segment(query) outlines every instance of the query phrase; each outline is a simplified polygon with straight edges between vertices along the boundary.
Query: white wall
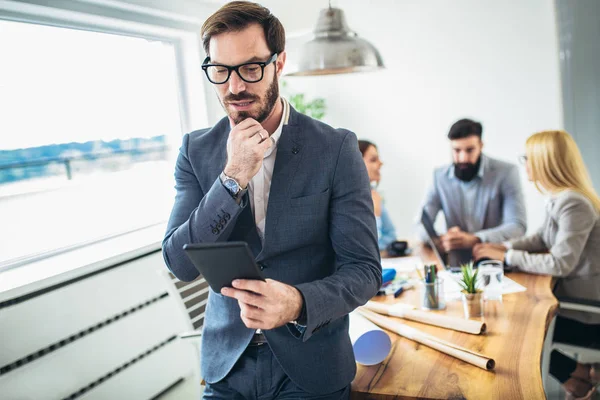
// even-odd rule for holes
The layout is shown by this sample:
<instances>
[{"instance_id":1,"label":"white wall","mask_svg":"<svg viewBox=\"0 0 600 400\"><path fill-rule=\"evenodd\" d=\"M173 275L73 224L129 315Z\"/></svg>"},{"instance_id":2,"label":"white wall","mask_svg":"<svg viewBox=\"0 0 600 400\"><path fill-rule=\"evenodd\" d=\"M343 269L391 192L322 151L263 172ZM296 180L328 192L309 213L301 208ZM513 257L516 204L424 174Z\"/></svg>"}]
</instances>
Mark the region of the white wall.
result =
<instances>
[{"instance_id":1,"label":"white wall","mask_svg":"<svg viewBox=\"0 0 600 400\"><path fill-rule=\"evenodd\" d=\"M379 48L388 69L375 73L317 77L287 77L290 91L306 93L308 97L325 97L328 108L325 122L355 131L359 137L369 139L377 143L385 163L381 187L400 237L408 237L434 167L450 161L449 147L445 135L450 125L459 118L470 117L482 121L487 154L512 162L523 152L524 142L528 135L538 130L563 127L559 72L557 30L553 0L455 0L451 1L437 0L333 0L331 4L345 10L350 27ZM259 0L279 17L286 28L290 50L313 29L320 9L327 6L326 0L305 0L301 2L270 0ZM195 22L201 21L227 0L118 0L123 3L182 15ZM541 223L544 211L542 198L523 176L531 231ZM225 115L208 84L205 89L208 101L208 118L210 125ZM103 0L85 0L104 4ZM294 63L292 51L288 63Z\"/></svg>"},{"instance_id":2,"label":"white wall","mask_svg":"<svg viewBox=\"0 0 600 400\"><path fill-rule=\"evenodd\" d=\"M387 69L382 72L318 77L288 77L289 92L305 92L309 98L322 97L326 99L328 110L324 120L333 126L351 129L361 138L369 139L377 144L384 162L381 189L400 237L411 237L413 222L421 204L434 167L450 162L449 144L445 136L451 124L458 119L468 117L481 121L484 127L485 152L491 156L513 162L524 152L524 142L529 135L538 130L563 127L558 54L558 45L554 6L552 0L507 0L502 2L491 0L379 0L367 2L359 0L339 0L332 3L344 10L350 27L377 47L383 56ZM279 17L287 30L289 55L287 63L295 63L293 48L299 37L313 30L320 9L328 6L326 1L309 0L304 7L297 7L295 2L261 1ZM528 211L529 232L540 225L544 216L543 198L527 180L523 169L522 176ZM208 119L212 122L224 115L213 93L207 89L212 102Z\"/></svg>"},{"instance_id":3,"label":"white wall","mask_svg":"<svg viewBox=\"0 0 600 400\"><path fill-rule=\"evenodd\" d=\"M310 97L318 96L326 98L328 109L325 120L332 125L351 129L361 138L372 140L377 144L384 162L381 188L400 237L410 236L412 224L435 166L450 162L449 144L446 137L449 126L459 118L470 117L483 122L485 151L491 156L514 162L524 151L524 140L533 132L544 129L562 127L557 35L553 2L549 0L507 1L456 0L452 1L430 0L380 0L367 3L359 0L343 0L336 3L345 11L350 27L375 45L381 52L387 67L385 71L373 73L316 77L287 77L290 90L304 92ZM542 198L525 178L522 170L529 217L529 230L535 229L541 222L544 210ZM296 14L290 7L289 15L281 15L283 22ZM316 23L313 19L305 22L311 27Z\"/></svg>"}]
</instances>

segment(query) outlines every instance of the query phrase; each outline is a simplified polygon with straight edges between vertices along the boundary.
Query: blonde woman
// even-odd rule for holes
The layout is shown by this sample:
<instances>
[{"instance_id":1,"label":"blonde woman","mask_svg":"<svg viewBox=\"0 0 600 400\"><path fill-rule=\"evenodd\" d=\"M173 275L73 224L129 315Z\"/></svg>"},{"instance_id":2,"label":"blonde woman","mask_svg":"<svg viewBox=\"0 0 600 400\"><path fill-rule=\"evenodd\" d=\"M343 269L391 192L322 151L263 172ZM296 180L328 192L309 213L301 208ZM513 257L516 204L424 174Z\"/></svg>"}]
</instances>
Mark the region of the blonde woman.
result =
<instances>
[{"instance_id":1,"label":"blonde woman","mask_svg":"<svg viewBox=\"0 0 600 400\"><path fill-rule=\"evenodd\" d=\"M600 199L593 187L579 150L573 138L565 131L543 131L530 136L526 143L526 155L521 157L526 166L528 177L540 191L548 195L547 211L545 221L540 229L533 235L512 240L503 244L485 244L474 247L474 257L478 259L484 257L500 260L524 272L553 275L559 278L555 291L556 296L571 297L600 301ZM598 366L580 364L557 351L552 351L550 373L561 382L570 399L588 399L592 397L600 376ZM600 346L600 317L576 311L560 310L557 319L554 340L590 346Z\"/></svg>"}]
</instances>

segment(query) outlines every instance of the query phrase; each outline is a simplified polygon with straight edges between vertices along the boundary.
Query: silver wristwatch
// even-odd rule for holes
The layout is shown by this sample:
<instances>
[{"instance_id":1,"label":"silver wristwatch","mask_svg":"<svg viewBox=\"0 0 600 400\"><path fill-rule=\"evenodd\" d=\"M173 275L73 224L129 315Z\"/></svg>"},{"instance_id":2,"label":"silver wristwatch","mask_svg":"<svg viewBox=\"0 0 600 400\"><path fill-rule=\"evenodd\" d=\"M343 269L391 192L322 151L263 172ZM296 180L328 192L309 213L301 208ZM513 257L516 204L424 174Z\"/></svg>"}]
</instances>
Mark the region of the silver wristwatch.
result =
<instances>
[{"instance_id":1,"label":"silver wristwatch","mask_svg":"<svg viewBox=\"0 0 600 400\"><path fill-rule=\"evenodd\" d=\"M226 175L223 170L219 177L224 187L228 190L232 197L237 198L241 196L245 193L246 189L242 189L239 183L233 178Z\"/></svg>"}]
</instances>

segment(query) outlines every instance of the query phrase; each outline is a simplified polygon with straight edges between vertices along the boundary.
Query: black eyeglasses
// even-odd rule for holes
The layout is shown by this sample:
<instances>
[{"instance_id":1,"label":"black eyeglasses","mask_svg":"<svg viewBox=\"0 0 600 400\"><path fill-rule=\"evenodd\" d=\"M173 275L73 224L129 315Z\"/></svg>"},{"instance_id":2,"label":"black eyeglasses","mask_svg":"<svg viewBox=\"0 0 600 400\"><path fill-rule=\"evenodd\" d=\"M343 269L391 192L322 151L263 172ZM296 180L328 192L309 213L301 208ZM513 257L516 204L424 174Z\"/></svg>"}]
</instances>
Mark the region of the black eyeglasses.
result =
<instances>
[{"instance_id":1,"label":"black eyeglasses","mask_svg":"<svg viewBox=\"0 0 600 400\"><path fill-rule=\"evenodd\" d=\"M210 56L206 58L203 63L202 68L204 70L209 81L214 84L223 84L227 82L231 75L232 71L235 71L242 80L248 83L256 83L263 79L264 73L264 68L268 65L276 61L278 54L274 53L266 62L249 62L234 66L229 66L218 64L209 64L210 60Z\"/></svg>"},{"instance_id":2,"label":"black eyeglasses","mask_svg":"<svg viewBox=\"0 0 600 400\"><path fill-rule=\"evenodd\" d=\"M526 155L522 155L518 157L519 162L524 165L525 164L527 163L528 157Z\"/></svg>"}]
</instances>

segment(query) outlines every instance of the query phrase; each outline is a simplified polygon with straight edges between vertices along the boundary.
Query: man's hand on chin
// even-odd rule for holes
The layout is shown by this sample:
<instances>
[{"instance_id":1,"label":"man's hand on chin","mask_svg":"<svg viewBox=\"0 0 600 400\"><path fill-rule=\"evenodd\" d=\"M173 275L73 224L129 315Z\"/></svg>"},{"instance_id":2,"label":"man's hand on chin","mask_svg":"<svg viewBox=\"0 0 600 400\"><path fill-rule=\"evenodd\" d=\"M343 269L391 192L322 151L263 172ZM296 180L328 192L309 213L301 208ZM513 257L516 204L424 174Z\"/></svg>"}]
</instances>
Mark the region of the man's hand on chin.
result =
<instances>
[{"instance_id":1,"label":"man's hand on chin","mask_svg":"<svg viewBox=\"0 0 600 400\"><path fill-rule=\"evenodd\" d=\"M294 287L268 278L266 281L254 280L235 280L232 282L233 288L222 288L221 293L222 295L237 299L241 310L240 315L243 322L249 328L267 330L276 328L284 325L299 318L303 304L303 298L300 292Z\"/></svg>"}]
</instances>

